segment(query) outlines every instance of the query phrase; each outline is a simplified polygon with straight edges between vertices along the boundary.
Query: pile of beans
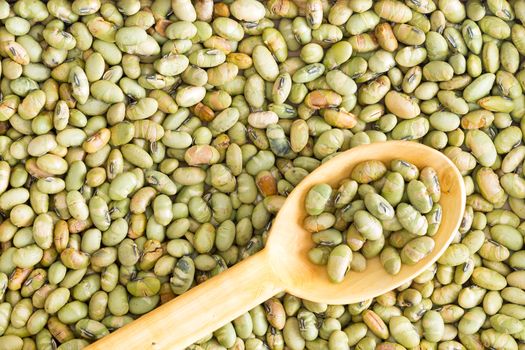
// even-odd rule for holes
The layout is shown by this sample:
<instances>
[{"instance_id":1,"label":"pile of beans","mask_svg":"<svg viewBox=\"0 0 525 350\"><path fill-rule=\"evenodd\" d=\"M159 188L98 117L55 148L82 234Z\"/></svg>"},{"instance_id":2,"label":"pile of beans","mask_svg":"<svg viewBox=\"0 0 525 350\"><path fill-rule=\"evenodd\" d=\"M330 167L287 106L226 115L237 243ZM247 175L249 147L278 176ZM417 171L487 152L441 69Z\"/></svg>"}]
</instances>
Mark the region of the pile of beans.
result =
<instances>
[{"instance_id":1,"label":"pile of beans","mask_svg":"<svg viewBox=\"0 0 525 350\"><path fill-rule=\"evenodd\" d=\"M463 175L468 197L464 218L451 246L437 263L406 285L384 295L352 305L324 305L281 293L190 347L194 349L379 349L525 349L525 253L523 248L525 211L524 147L525 116L525 0L335 0L267 0L192 0L0 0L0 349L80 349L263 249L273 218L293 188L311 171L338 153L360 145L392 139L421 142L446 154Z\"/></svg>"},{"instance_id":2,"label":"pile of beans","mask_svg":"<svg viewBox=\"0 0 525 350\"><path fill-rule=\"evenodd\" d=\"M314 185L308 192L304 203L307 216L304 220L304 228L312 234L312 240L317 245L308 252L311 261L318 265L326 265L328 275L331 281L337 283L341 282L349 270L362 271L366 270L366 259L379 257L382 265L389 274L395 275L399 273L402 264L415 265L433 251L435 243L431 237L437 233L442 219L442 208L438 202L441 196L441 188L436 171L431 167L425 167L420 171L414 164L397 158L390 163L390 172L382 161L370 160L359 163L353 168L349 179L343 179L336 190L328 184L322 183Z\"/></svg>"}]
</instances>

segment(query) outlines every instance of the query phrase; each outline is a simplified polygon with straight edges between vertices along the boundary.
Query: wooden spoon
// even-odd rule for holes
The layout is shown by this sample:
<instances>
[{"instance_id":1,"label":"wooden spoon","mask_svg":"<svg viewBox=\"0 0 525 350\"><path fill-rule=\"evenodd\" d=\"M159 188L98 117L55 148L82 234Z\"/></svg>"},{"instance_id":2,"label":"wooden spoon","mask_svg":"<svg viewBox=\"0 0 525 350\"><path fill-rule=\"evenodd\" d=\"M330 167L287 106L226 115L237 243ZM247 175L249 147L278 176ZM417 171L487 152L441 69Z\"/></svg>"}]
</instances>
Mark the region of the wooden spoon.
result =
<instances>
[{"instance_id":1,"label":"wooden spoon","mask_svg":"<svg viewBox=\"0 0 525 350\"><path fill-rule=\"evenodd\" d=\"M462 220L465 203L465 190L462 176L450 160L440 152L418 143L405 141L389 141L360 146L344 152L323 164L301 181L288 197L273 223L266 246L263 250L145 315L88 347L89 350L127 349L183 349L278 293L284 291L304 299L331 304L346 304L358 302L378 296L411 280L434 263L449 245ZM313 245L310 234L301 227L305 217L304 200L307 192L314 184L325 182L335 186L341 179L348 178L352 169L357 163L373 159L388 163L394 159L404 159L414 164L420 169L426 166L432 166L438 174L442 191L440 202L443 209L443 219L438 232L434 237L435 247L431 254L414 266L403 265L399 275L391 276L383 269L378 258L367 261L367 269L362 272L350 271L341 284L330 283L324 266L316 266L307 259L307 252Z\"/></svg>"}]
</instances>

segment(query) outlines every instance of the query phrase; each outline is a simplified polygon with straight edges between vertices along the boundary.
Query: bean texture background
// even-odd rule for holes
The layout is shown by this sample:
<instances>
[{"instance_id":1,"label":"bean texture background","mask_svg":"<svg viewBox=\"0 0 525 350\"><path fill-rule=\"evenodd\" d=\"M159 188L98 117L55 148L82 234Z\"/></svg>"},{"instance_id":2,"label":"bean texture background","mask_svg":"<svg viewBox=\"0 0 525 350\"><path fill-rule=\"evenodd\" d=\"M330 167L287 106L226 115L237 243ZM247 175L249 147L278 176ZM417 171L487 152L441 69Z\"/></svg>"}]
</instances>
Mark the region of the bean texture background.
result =
<instances>
[{"instance_id":1,"label":"bean texture background","mask_svg":"<svg viewBox=\"0 0 525 350\"><path fill-rule=\"evenodd\" d=\"M408 284L374 299L351 305L326 305L279 294L190 347L195 350L214 349L368 350L409 349L525 349L525 223L524 135L525 129L525 0L295 0L114 0L0 0L0 350L41 349L80 349L263 249L273 218L288 195L306 175L335 154L360 145L393 139L420 142L445 153L463 174L467 192L467 205L462 223L449 248L436 264ZM417 177L416 170L392 163L390 174L378 168L360 187L363 197L377 186L391 206L410 201L397 187ZM310 209L319 217L306 223L316 229L340 225L320 205L331 197L327 188L320 188ZM351 214L367 208L365 201L352 201L353 183L346 182L335 206L350 203ZM343 238L328 229L313 239L337 242L337 258L349 261ZM359 270L379 248L371 243L352 256L350 267ZM420 168L419 180L435 203L440 191L429 173ZM393 226L389 240L402 247L414 238ZM432 208L425 215L429 231L439 225L440 213ZM384 261L395 272L396 246L382 251ZM327 251L323 245L309 255L311 259L326 259ZM410 253L422 253L427 242L420 236ZM373 183L384 175L384 183ZM371 226L366 234L375 237Z\"/></svg>"}]
</instances>

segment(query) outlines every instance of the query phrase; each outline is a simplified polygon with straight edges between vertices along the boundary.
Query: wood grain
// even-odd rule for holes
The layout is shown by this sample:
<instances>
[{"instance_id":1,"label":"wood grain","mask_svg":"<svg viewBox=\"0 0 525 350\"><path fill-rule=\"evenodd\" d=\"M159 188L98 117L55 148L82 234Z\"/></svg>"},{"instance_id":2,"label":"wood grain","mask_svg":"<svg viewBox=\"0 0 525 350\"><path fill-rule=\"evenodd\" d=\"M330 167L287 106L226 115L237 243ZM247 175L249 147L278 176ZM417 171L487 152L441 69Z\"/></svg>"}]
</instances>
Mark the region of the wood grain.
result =
<instances>
[{"instance_id":1,"label":"wood grain","mask_svg":"<svg viewBox=\"0 0 525 350\"><path fill-rule=\"evenodd\" d=\"M324 164L309 175L292 191L274 221L265 249L222 273L89 346L88 350L125 349L177 350L183 349L274 295L283 290L304 299L332 304L348 304L372 298L397 287L412 279L436 261L450 243L461 222L465 204L465 190L462 177L451 161L440 152L418 143L405 141L389 141L360 146L342 153ZM324 267L316 266L309 262L306 256L307 252L313 245L310 234L302 228L301 223L306 215L304 211L304 199L308 190L316 183L325 182L335 186L342 179L348 177L355 164L365 160L375 159L387 162L399 158L409 161L419 167L431 166L437 171L442 189L441 204L443 208L443 221L434 238L436 244L433 252L415 266L403 266L398 276L390 276L381 266L378 257L369 261L365 272L350 272L340 285L329 282Z\"/></svg>"}]
</instances>

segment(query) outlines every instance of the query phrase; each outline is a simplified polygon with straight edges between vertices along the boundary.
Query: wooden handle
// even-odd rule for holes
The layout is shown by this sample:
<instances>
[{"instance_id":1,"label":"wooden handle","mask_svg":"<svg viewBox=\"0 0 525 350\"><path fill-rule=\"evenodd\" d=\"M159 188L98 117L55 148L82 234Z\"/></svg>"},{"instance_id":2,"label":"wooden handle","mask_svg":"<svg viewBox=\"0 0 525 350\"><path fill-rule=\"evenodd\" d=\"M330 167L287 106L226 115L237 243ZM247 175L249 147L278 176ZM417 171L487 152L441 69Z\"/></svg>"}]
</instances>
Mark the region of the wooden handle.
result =
<instances>
[{"instance_id":1,"label":"wooden handle","mask_svg":"<svg viewBox=\"0 0 525 350\"><path fill-rule=\"evenodd\" d=\"M202 284L195 287L171 301L163 305L87 347L88 350L98 350L119 349L123 346L128 350L134 349L167 350L174 350L183 349L207 335L283 290L277 277L272 270L267 251L263 250Z\"/></svg>"}]
</instances>

